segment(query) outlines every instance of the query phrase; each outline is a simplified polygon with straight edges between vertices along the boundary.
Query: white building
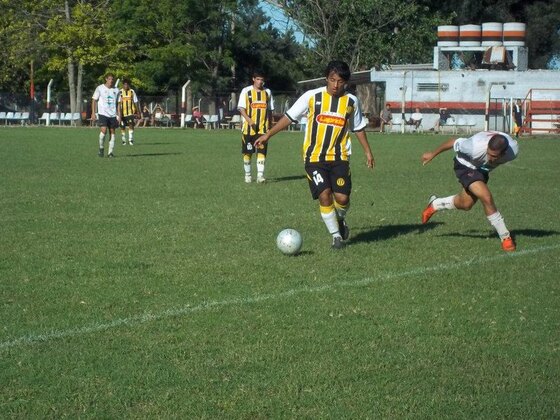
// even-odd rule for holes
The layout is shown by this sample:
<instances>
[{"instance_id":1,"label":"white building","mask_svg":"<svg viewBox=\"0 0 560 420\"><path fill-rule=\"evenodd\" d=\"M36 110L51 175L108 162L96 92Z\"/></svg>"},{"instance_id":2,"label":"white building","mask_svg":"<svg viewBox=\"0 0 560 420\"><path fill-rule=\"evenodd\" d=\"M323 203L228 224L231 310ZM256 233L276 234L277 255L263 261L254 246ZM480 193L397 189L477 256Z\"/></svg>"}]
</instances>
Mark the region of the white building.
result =
<instances>
[{"instance_id":1,"label":"white building","mask_svg":"<svg viewBox=\"0 0 560 420\"><path fill-rule=\"evenodd\" d=\"M474 130L488 129L511 130L509 104L516 99L522 99L528 125L525 131L533 134L558 132L560 121L560 72L545 70L512 71L488 70L429 70L403 66L384 71L370 70L370 81L378 84L384 92L385 102L391 105L397 123L400 117L407 119L417 106L423 114L423 127L427 129L433 126L438 118L440 108L446 108L453 118L455 124L460 123L458 129L463 127ZM406 127L395 125L394 129L403 131Z\"/></svg>"}]
</instances>

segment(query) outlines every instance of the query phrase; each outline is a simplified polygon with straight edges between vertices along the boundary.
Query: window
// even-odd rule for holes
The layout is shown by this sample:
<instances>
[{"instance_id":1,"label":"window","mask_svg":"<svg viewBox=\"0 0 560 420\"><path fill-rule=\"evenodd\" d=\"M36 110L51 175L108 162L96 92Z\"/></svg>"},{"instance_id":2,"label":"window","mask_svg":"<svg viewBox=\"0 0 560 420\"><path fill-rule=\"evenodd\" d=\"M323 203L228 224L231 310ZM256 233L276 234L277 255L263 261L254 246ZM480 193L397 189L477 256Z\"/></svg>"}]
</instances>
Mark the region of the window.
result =
<instances>
[{"instance_id":1,"label":"window","mask_svg":"<svg viewBox=\"0 0 560 420\"><path fill-rule=\"evenodd\" d=\"M418 83L417 86L417 91L421 92L436 91L447 91L449 88L449 84L445 83L440 84L436 83Z\"/></svg>"}]
</instances>

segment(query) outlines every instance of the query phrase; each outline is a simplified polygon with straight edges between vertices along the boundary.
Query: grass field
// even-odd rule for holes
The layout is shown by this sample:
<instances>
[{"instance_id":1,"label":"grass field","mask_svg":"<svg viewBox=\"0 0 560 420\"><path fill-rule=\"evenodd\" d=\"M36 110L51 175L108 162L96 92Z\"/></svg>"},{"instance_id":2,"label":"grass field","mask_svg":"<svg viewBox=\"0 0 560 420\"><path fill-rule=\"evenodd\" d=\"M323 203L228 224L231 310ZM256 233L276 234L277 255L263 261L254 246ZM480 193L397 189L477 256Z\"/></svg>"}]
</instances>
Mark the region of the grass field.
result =
<instances>
[{"instance_id":1,"label":"grass field","mask_svg":"<svg viewBox=\"0 0 560 420\"><path fill-rule=\"evenodd\" d=\"M498 205L519 246L515 253L505 254L478 204L471 212L440 212L425 226L420 225L420 214L430 194L449 195L458 191L449 152L423 168L419 156L445 139L436 135L368 135L378 164L374 171L367 170L357 141L354 148L350 246L334 253L316 203L310 198L300 157L301 133L281 133L270 142L266 185L244 184L238 132L170 129L138 129L134 147L116 145L116 159L97 158L97 130L85 128L1 128L0 133L0 319L0 418L9 418L377 418L560 418L560 169L560 137L522 140L520 158L492 173L490 184ZM286 226L300 230L304 239L302 254L286 258L275 248L275 235Z\"/></svg>"}]
</instances>

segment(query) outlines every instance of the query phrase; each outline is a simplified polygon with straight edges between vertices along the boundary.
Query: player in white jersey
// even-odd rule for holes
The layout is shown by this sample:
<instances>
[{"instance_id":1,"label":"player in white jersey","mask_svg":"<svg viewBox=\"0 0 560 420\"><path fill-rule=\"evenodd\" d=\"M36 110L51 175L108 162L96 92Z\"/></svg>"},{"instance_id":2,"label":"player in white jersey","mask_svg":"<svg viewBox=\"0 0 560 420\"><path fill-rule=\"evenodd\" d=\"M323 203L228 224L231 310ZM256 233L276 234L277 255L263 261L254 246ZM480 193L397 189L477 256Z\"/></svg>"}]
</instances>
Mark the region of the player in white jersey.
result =
<instances>
[{"instance_id":1,"label":"player in white jersey","mask_svg":"<svg viewBox=\"0 0 560 420\"><path fill-rule=\"evenodd\" d=\"M97 120L100 128L99 141L99 156L104 157L104 141L106 134L108 128L110 135L108 157L114 157L113 151L115 144L115 131L119 124L119 118L117 110L118 89L113 87L114 75L110 73L105 76L105 83L98 86L95 91L92 97L92 113L91 118L93 122Z\"/></svg>"},{"instance_id":2,"label":"player in white jersey","mask_svg":"<svg viewBox=\"0 0 560 420\"><path fill-rule=\"evenodd\" d=\"M502 250L507 251L514 251L516 246L513 240L501 214L497 209L487 184L489 177L489 172L499 166L516 158L519 150L517 141L513 139L506 133L494 131L482 131L469 138L450 139L431 152L427 152L422 155L422 162L424 166L442 152L452 149L455 151L454 166L455 173L464 190L458 194L443 198L431 197L427 206L422 214L422 223L425 224L438 210L448 210L457 209L469 211L477 201L481 202L488 220L497 232L502 242Z\"/></svg>"}]
</instances>

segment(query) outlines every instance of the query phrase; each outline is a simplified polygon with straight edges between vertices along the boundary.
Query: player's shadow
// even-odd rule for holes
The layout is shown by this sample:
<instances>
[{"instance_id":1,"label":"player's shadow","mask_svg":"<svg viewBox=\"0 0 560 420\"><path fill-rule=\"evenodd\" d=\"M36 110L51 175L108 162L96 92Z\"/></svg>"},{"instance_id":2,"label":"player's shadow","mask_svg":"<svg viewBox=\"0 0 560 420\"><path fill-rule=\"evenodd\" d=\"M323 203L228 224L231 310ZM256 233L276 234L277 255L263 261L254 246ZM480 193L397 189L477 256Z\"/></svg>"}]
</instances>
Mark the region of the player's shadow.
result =
<instances>
[{"instance_id":1,"label":"player's shadow","mask_svg":"<svg viewBox=\"0 0 560 420\"><path fill-rule=\"evenodd\" d=\"M352 243L361 242L370 242L386 240L400 236L416 233L421 233L435 228L444 223L438 222L433 222L424 225L422 224L411 224L387 225L379 226L370 230L365 230L352 237L351 241Z\"/></svg>"},{"instance_id":2,"label":"player's shadow","mask_svg":"<svg viewBox=\"0 0 560 420\"><path fill-rule=\"evenodd\" d=\"M297 258L297 257L309 255L313 255L314 253L315 252L311 251L305 250L307 251L302 251L292 256Z\"/></svg>"},{"instance_id":3,"label":"player's shadow","mask_svg":"<svg viewBox=\"0 0 560 420\"><path fill-rule=\"evenodd\" d=\"M524 237L522 236L537 238L552 236L560 234L560 232L552 230L530 229L521 229L517 230L512 230L511 233L513 237ZM450 233L438 235L439 236L461 237L480 238L484 239L489 238L493 238L497 235L494 231L490 231L483 233L479 231L471 230L464 233Z\"/></svg>"},{"instance_id":4,"label":"player's shadow","mask_svg":"<svg viewBox=\"0 0 560 420\"><path fill-rule=\"evenodd\" d=\"M281 177L275 178L267 178L267 182L277 182L292 181L297 180L304 179L307 177L304 175L294 175L292 176Z\"/></svg>"},{"instance_id":5,"label":"player's shadow","mask_svg":"<svg viewBox=\"0 0 560 420\"><path fill-rule=\"evenodd\" d=\"M121 157L126 158L147 157L161 156L178 155L180 155L184 153L174 152L172 153L147 153L141 154L143 153L135 154L124 155Z\"/></svg>"}]
</instances>

